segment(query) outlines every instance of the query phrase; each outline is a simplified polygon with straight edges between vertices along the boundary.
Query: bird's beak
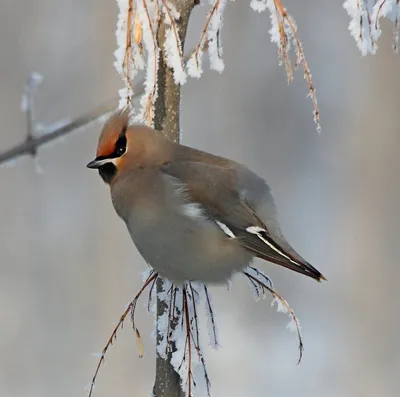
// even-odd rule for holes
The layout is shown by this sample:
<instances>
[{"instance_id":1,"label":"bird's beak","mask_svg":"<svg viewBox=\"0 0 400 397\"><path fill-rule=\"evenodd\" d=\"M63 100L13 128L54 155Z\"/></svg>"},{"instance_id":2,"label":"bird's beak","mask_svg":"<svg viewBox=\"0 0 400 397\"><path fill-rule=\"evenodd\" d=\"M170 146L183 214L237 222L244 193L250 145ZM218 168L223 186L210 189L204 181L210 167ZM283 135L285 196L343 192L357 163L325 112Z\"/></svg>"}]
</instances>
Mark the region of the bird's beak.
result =
<instances>
[{"instance_id":1,"label":"bird's beak","mask_svg":"<svg viewBox=\"0 0 400 397\"><path fill-rule=\"evenodd\" d=\"M87 168L93 169L97 169L101 167L103 165L111 161L109 159L105 159L97 158L96 159L92 161L87 164Z\"/></svg>"}]
</instances>

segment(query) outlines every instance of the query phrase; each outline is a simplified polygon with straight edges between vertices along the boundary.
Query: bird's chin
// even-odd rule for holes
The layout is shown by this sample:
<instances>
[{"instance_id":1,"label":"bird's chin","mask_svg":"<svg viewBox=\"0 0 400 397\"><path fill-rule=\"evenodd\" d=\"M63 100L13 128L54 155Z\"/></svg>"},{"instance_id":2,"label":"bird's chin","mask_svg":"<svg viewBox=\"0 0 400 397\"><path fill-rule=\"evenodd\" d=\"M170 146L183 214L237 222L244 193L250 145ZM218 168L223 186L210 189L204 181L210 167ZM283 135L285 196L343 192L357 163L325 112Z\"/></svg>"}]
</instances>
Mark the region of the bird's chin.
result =
<instances>
[{"instance_id":1,"label":"bird's chin","mask_svg":"<svg viewBox=\"0 0 400 397\"><path fill-rule=\"evenodd\" d=\"M101 177L105 183L110 184L112 180L116 174L117 170L116 166L112 163L111 162L103 165L98 168L99 173Z\"/></svg>"}]
</instances>

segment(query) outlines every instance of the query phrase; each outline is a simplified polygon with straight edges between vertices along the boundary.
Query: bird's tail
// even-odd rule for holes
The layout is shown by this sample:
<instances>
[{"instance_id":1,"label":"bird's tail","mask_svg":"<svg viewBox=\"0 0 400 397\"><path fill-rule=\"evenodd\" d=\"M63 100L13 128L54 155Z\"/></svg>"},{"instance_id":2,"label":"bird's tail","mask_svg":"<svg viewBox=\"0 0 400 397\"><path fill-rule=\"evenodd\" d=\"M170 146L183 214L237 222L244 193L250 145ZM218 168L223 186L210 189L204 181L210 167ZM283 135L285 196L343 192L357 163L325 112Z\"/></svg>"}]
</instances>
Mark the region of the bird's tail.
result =
<instances>
[{"instance_id":1,"label":"bird's tail","mask_svg":"<svg viewBox=\"0 0 400 397\"><path fill-rule=\"evenodd\" d=\"M284 267L312 278L318 281L327 280L319 271L297 254L296 256L281 247L266 231L259 228L248 228L247 231L258 236L258 240L250 239L245 242L246 248L253 252L257 257Z\"/></svg>"}]
</instances>

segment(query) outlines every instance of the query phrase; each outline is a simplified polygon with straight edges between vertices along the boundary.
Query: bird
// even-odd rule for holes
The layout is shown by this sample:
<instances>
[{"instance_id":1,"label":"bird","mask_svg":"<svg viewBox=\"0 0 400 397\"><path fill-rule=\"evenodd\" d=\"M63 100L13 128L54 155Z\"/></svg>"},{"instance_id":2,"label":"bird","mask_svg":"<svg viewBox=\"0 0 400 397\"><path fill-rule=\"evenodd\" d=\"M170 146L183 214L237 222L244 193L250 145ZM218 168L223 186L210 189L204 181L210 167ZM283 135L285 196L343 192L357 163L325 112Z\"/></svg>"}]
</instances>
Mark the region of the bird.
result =
<instances>
[{"instance_id":1,"label":"bird","mask_svg":"<svg viewBox=\"0 0 400 397\"><path fill-rule=\"evenodd\" d=\"M276 207L270 188L264 179L245 166L232 160L170 141L159 131L144 125L130 123L129 111L124 109L114 113L105 123L100 135L95 159L86 165L91 169L97 169L102 179L110 187L112 203L118 216L124 221L135 246L148 265L161 276L177 284L188 282L199 282L209 284L220 284L228 282L234 274L244 271L257 258L279 265L319 281L326 279L320 272L298 254L285 238L279 225Z\"/></svg>"}]
</instances>

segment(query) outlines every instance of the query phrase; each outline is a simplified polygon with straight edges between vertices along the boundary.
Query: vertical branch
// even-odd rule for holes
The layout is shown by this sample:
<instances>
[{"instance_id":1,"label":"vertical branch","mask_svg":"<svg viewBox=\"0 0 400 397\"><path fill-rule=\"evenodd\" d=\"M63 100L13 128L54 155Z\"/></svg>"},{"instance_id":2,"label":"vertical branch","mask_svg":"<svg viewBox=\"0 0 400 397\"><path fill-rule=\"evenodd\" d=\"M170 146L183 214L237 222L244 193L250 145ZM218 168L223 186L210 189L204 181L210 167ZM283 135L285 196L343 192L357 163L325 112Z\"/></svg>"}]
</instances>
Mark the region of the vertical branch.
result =
<instances>
[{"instance_id":1,"label":"vertical branch","mask_svg":"<svg viewBox=\"0 0 400 397\"><path fill-rule=\"evenodd\" d=\"M173 74L173 70L167 66L165 48L164 50L165 36L167 27L163 18L161 18L157 35L157 40L160 50L160 55L158 71L158 94L155 104L154 125L155 129L162 130L168 138L175 142L179 142L180 86L175 84ZM174 0L169 2L171 2L175 7L179 13L180 17L176 24L179 30L180 41L184 47L187 28L191 11L197 2L196 0ZM183 47L181 52L183 53Z\"/></svg>"},{"instance_id":2,"label":"vertical branch","mask_svg":"<svg viewBox=\"0 0 400 397\"><path fill-rule=\"evenodd\" d=\"M154 108L154 127L159 130L163 130L165 135L174 142L179 142L179 125L180 103L180 86L175 84L173 74L173 70L167 66L165 49L164 48L166 32L167 27L163 18L160 18L157 34L157 43L160 49L157 81L158 91L157 98ZM184 393L181 388L180 383L180 377L174 369L171 363L172 352L170 350L167 355L167 359L164 359L157 354L156 363L156 372L153 393L155 397L183 397ZM179 29L180 39L183 47L190 15L192 9L197 2L196 0L173 0L172 3L180 14L180 18L176 23ZM163 315L167 308L165 303L160 301L157 295L157 318ZM157 281L157 293L163 290L163 281L160 277ZM178 325L173 323L169 326L174 327ZM157 343L159 343L160 338L158 334L157 339Z\"/></svg>"}]
</instances>

